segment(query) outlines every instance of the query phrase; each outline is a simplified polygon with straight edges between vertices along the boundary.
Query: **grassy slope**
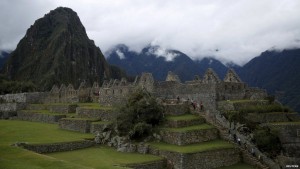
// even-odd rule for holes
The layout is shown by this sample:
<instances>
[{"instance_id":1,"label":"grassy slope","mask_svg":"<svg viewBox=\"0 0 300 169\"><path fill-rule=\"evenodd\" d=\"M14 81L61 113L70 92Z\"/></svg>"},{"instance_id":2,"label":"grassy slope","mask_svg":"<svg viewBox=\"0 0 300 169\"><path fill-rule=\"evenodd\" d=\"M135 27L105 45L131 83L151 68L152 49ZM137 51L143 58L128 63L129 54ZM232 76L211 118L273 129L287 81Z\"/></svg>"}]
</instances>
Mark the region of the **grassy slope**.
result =
<instances>
[{"instance_id":1,"label":"grassy slope","mask_svg":"<svg viewBox=\"0 0 300 169\"><path fill-rule=\"evenodd\" d=\"M105 164L107 169L116 169L121 167L112 166L118 162L123 163L123 161L130 163L143 162L156 160L158 157L124 153L119 153L112 149L106 148L94 149L96 148L87 149L84 156L77 159L76 163L65 161L63 159L59 159L35 153L18 147L10 146L12 144L16 142L41 143L49 143L81 140L85 138L92 138L93 134L86 134L58 129L58 125L33 122L5 120L0 120L0 168L9 169L49 169L57 168L68 169L89 169L93 167L84 162L89 151L94 152L90 154L95 157L90 157L89 163ZM65 152L76 159L76 155L84 154L84 150L77 150L79 151ZM109 157L115 160L113 161L108 161ZM55 155L60 156L60 152Z\"/></svg>"},{"instance_id":2,"label":"grassy slope","mask_svg":"<svg viewBox=\"0 0 300 169\"><path fill-rule=\"evenodd\" d=\"M154 142L150 143L150 145L156 148L163 150L171 151L176 152L187 153L202 152L214 150L221 149L233 148L234 146L234 145L222 140L216 140L212 141L195 144L193 144L182 146L175 145L159 142Z\"/></svg>"},{"instance_id":3,"label":"grassy slope","mask_svg":"<svg viewBox=\"0 0 300 169\"><path fill-rule=\"evenodd\" d=\"M179 128L163 128L163 130L166 130L176 132L186 132L196 130L203 130L216 128L214 126L207 124L200 124L202 125L197 125L185 127Z\"/></svg>"},{"instance_id":4,"label":"grassy slope","mask_svg":"<svg viewBox=\"0 0 300 169\"><path fill-rule=\"evenodd\" d=\"M111 168L112 165L118 166L119 165L123 165L123 166L127 164L138 163L149 162L158 160L162 159L161 157L150 155L143 155L136 153L122 153L118 152L112 148L103 146L98 146L100 147L93 147L91 148L78 150L70 152L63 152L47 154L52 157L53 157L81 165L93 167L93 168L98 169Z\"/></svg>"}]
</instances>

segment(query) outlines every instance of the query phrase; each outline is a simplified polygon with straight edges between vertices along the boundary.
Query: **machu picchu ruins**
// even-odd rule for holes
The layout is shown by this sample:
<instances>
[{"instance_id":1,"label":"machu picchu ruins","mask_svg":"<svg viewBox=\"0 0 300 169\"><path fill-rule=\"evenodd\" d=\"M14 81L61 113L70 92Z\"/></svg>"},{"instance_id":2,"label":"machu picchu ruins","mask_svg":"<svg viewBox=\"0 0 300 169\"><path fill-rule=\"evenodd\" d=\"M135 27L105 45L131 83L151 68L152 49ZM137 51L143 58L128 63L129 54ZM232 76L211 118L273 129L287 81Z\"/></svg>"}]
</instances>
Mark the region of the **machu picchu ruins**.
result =
<instances>
[{"instance_id":1,"label":"machu picchu ruins","mask_svg":"<svg viewBox=\"0 0 300 169\"><path fill-rule=\"evenodd\" d=\"M67 151L92 147L100 143L113 147L120 152L136 152L144 154L150 154L161 157L164 159L144 164L128 165L134 168L161 168L190 169L199 168L204 169L235 165L242 162L260 168L279 168L290 162L296 162L299 158L299 125L300 117L298 113L281 111L282 112L270 112L262 113L252 112L244 114L244 118L258 125L267 126L277 131L282 147L281 153L277 155L275 159L267 155L259 149L253 140L253 134L243 132L249 128L239 121L232 121L227 114L234 111L242 111L245 106L264 105L268 106L273 103L265 99L269 97L265 90L250 87L242 81L233 69L229 69L223 81L218 76L212 69L208 69L202 78L196 75L194 80L182 83L176 74L169 72L165 81L155 81L151 73L144 73L140 76L137 76L133 82L128 82L124 77L120 80L105 80L101 86L95 83L90 87L82 83L77 90L71 85L63 84L58 88L55 84L49 92L40 92L0 95L1 103L0 107L2 119L10 119L40 122L54 124L58 124L60 129L86 133L93 133L96 141L88 140L55 144L38 145L23 143L17 146L40 153ZM121 113L115 106L124 104L129 95L138 89L146 90L165 106L165 121L159 132L154 134L154 141L134 143L125 138L113 135L108 129L112 124L117 115Z\"/></svg>"}]
</instances>

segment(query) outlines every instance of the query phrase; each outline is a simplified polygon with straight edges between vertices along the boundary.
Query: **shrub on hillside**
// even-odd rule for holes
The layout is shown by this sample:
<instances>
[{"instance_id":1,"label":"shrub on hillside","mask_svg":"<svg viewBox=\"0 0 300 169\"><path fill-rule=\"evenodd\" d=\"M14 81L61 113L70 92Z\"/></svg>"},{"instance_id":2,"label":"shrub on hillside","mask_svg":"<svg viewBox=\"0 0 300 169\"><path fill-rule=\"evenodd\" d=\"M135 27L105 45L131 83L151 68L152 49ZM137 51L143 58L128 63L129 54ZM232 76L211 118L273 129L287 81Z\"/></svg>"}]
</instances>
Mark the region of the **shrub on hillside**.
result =
<instances>
[{"instance_id":1,"label":"shrub on hillside","mask_svg":"<svg viewBox=\"0 0 300 169\"><path fill-rule=\"evenodd\" d=\"M158 125L162 122L163 118L164 109L162 105L157 102L155 97L151 96L147 91L142 89L138 89L138 90L130 95L125 105L121 108L121 112L117 119L116 124L120 135L128 135L132 139L140 139L145 137L152 133L153 128Z\"/></svg>"}]
</instances>

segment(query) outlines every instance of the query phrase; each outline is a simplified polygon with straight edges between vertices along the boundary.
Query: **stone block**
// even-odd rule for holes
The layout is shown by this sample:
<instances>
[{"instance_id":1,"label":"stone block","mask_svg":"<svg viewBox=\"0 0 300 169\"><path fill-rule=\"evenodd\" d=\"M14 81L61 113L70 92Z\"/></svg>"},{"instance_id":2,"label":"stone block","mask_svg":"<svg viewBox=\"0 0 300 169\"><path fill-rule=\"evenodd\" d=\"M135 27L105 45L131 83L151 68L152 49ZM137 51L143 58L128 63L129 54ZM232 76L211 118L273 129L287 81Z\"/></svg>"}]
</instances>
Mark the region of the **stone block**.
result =
<instances>
[{"instance_id":1,"label":"stone block","mask_svg":"<svg viewBox=\"0 0 300 169\"><path fill-rule=\"evenodd\" d=\"M211 129L195 130L190 131L182 132L173 131L163 130L161 135L164 142L171 144L180 145L184 145L196 143L213 140L218 138L219 137L218 132L218 130L214 128Z\"/></svg>"}]
</instances>

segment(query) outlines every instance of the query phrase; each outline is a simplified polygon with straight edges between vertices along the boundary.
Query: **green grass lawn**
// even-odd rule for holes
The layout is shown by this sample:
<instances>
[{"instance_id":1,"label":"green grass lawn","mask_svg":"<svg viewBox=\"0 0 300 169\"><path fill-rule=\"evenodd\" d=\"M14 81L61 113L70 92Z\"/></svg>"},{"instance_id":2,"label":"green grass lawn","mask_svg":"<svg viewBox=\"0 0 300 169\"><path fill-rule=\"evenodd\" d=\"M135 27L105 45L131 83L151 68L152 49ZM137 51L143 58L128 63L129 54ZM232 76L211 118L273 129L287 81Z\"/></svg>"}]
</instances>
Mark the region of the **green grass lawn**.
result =
<instances>
[{"instance_id":1,"label":"green grass lawn","mask_svg":"<svg viewBox=\"0 0 300 169\"><path fill-rule=\"evenodd\" d=\"M9 120L0 120L0 145L9 145L16 142L20 142L39 143L48 143L61 142L81 140L85 138L92 138L95 137L91 134L86 134L59 129L58 125L56 124L50 124L34 122L21 121Z\"/></svg>"},{"instance_id":2,"label":"green grass lawn","mask_svg":"<svg viewBox=\"0 0 300 169\"><path fill-rule=\"evenodd\" d=\"M143 155L136 153L121 153L110 147L102 146L97 146L99 147L94 147L90 148L67 152L62 152L46 154L48 155L55 158L85 166L89 166L96 169L101 169L110 168L113 166L123 166L128 164L143 163L160 160L162 159L161 157L150 155Z\"/></svg>"},{"instance_id":3,"label":"green grass lawn","mask_svg":"<svg viewBox=\"0 0 300 169\"><path fill-rule=\"evenodd\" d=\"M188 121L189 120L193 120L200 119L200 117L196 115L188 114L184 114L186 115L174 116L167 116L166 119L172 121L177 121L184 120Z\"/></svg>"},{"instance_id":4,"label":"green grass lawn","mask_svg":"<svg viewBox=\"0 0 300 169\"><path fill-rule=\"evenodd\" d=\"M175 132L187 132L197 130L205 130L215 128L214 126L207 124L199 124L201 125L187 126L189 127L175 128L163 128L161 129Z\"/></svg>"},{"instance_id":5,"label":"green grass lawn","mask_svg":"<svg viewBox=\"0 0 300 169\"><path fill-rule=\"evenodd\" d=\"M93 134L85 134L77 132L68 131L59 129L56 124L50 124L34 122L7 120L0 120L0 168L7 169L90 169L94 168L109 169L117 169L122 167L114 166L114 164L125 164L154 161L161 158L149 155L125 153L121 153L111 148L105 147L97 147L67 152L51 153L50 156L39 154L17 147L11 145L17 142L27 142L33 144L63 142L81 140L87 138L93 138Z\"/></svg>"},{"instance_id":6,"label":"green grass lawn","mask_svg":"<svg viewBox=\"0 0 300 169\"><path fill-rule=\"evenodd\" d=\"M216 150L220 149L224 149L233 148L234 146L234 145L225 141L221 140L215 140L213 141L205 142L194 144L187 145L181 146L170 144L159 142L151 142L150 145L156 148L163 150L171 151L174 152L187 153L202 152Z\"/></svg>"},{"instance_id":7,"label":"green grass lawn","mask_svg":"<svg viewBox=\"0 0 300 169\"><path fill-rule=\"evenodd\" d=\"M255 169L257 168L248 164L242 163L238 163L236 164L235 164L231 166L216 168L219 169Z\"/></svg>"},{"instance_id":8,"label":"green grass lawn","mask_svg":"<svg viewBox=\"0 0 300 169\"><path fill-rule=\"evenodd\" d=\"M4 120L0 120L0 168L7 169L47 169L58 168L73 169L89 169L86 167L56 159L51 157L39 154L17 147L11 146L11 144L18 142L26 142L35 144L40 143L48 143L61 142L81 140L85 138L93 138L93 134L82 134L82 133L60 130L57 125L53 124L49 124L34 122L20 121Z\"/></svg>"}]
</instances>

